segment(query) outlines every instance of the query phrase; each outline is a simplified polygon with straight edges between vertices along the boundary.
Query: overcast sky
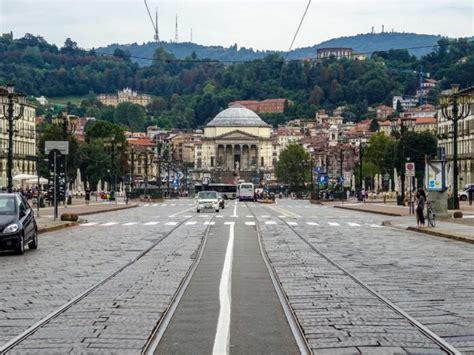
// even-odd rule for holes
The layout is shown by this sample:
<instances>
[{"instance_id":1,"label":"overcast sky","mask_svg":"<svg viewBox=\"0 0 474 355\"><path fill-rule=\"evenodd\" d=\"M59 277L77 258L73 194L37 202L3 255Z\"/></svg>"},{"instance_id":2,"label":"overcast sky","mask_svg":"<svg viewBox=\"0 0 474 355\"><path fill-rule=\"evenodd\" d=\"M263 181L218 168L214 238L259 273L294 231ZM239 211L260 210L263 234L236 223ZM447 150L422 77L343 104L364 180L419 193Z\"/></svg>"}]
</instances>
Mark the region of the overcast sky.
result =
<instances>
[{"instance_id":1,"label":"overcast sky","mask_svg":"<svg viewBox=\"0 0 474 355\"><path fill-rule=\"evenodd\" d=\"M193 42L206 45L219 45L228 46L236 43L240 46L264 49L287 50L306 6L308 0L288 0L284 1L264 0L241 0L237 1L223 0L189 0L185 1L147 0L153 12L157 5L160 39L168 41L175 38L175 16L178 15L179 31L179 41L189 41L191 28L193 32ZM15 39L27 32L44 37L47 41L61 45L68 36L84 48L103 46L112 43L141 43L153 40L153 30L143 0L85 0L0 0L0 29L2 33L13 31ZM310 46L332 38L370 32L373 25L378 33L385 24L385 31L411 32L429 34L439 34L451 37L473 36L474 10L474 0L334 0L313 0L294 47Z\"/></svg>"}]
</instances>

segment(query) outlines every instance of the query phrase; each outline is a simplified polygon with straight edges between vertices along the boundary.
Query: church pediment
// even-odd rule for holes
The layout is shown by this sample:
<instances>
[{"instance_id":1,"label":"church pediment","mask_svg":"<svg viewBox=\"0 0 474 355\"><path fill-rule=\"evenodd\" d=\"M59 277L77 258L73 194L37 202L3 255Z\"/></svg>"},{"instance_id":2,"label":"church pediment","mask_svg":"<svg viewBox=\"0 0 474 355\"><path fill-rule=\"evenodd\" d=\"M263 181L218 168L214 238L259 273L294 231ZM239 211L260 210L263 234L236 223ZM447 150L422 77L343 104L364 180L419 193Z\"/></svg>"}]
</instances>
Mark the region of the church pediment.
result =
<instances>
[{"instance_id":1,"label":"church pediment","mask_svg":"<svg viewBox=\"0 0 474 355\"><path fill-rule=\"evenodd\" d=\"M259 137L240 130L235 130L230 132L214 137L216 138L214 139L225 140L244 140L253 139L251 140L259 139Z\"/></svg>"}]
</instances>

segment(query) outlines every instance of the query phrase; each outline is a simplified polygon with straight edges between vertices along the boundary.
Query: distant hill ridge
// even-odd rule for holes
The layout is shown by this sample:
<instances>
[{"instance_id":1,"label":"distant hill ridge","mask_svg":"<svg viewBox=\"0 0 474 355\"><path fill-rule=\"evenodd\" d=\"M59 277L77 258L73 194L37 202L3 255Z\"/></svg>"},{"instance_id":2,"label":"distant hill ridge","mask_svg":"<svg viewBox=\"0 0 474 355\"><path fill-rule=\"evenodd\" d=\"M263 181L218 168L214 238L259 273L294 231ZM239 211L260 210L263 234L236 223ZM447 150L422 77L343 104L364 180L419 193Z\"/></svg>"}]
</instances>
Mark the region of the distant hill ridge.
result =
<instances>
[{"instance_id":1,"label":"distant hill ridge","mask_svg":"<svg viewBox=\"0 0 474 355\"><path fill-rule=\"evenodd\" d=\"M396 49L409 48L410 53L419 57L432 51L434 46L443 37L439 35L431 35L411 33L385 32L387 33L361 34L352 36L348 36L332 39L313 46L294 49L290 52L266 50L262 51L244 47L238 48L236 44L230 47L214 46L206 46L188 42L176 43L164 42L160 44L165 50L174 54L177 58L182 59L190 56L194 51L200 59L206 58L223 61L229 61L233 60L242 61L249 61L262 58L269 54L276 53L285 56L289 59L303 59L316 57L316 48L333 47L348 47L352 48L359 53L371 53L375 51L383 51L391 49ZM105 47L97 48L98 51L112 54L117 47L129 51L132 56L147 58L152 58L155 50L160 45L154 42L139 44L136 43L123 45L119 44L111 44ZM131 58L141 65L149 65L151 60Z\"/></svg>"}]
</instances>

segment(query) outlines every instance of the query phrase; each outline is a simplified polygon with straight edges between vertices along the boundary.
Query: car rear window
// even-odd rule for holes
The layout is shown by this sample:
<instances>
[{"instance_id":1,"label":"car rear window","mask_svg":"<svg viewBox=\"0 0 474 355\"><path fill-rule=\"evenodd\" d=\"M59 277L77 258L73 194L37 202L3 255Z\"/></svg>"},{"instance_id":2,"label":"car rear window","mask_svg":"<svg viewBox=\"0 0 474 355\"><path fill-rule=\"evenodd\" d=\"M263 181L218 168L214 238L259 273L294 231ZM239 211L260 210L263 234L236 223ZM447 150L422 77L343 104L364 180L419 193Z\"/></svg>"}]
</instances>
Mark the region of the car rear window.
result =
<instances>
[{"instance_id":1,"label":"car rear window","mask_svg":"<svg viewBox=\"0 0 474 355\"><path fill-rule=\"evenodd\" d=\"M200 199L217 199L217 193L215 192L199 192L198 197Z\"/></svg>"}]
</instances>

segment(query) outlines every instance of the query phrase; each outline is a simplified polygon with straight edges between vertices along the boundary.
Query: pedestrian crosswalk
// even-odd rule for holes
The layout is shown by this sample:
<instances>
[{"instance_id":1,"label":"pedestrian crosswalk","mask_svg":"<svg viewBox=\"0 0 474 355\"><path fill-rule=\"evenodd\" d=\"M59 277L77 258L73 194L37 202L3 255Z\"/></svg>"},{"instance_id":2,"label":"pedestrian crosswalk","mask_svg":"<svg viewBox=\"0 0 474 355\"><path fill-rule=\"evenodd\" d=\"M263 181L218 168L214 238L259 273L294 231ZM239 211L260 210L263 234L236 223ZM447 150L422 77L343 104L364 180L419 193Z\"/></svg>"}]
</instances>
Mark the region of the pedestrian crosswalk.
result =
<instances>
[{"instance_id":1,"label":"pedestrian crosswalk","mask_svg":"<svg viewBox=\"0 0 474 355\"><path fill-rule=\"evenodd\" d=\"M377 228L383 228L383 226L373 223L364 223L346 222L340 221L336 222L332 221L323 221L319 220L318 222L301 220L286 220L284 221L279 219L275 220L268 216L259 216L257 220L259 224L268 226L273 225L287 225L291 227L302 227L306 226L324 228L332 227L351 228L355 227L360 228L366 227ZM167 226L175 226L179 224L179 221L169 221L125 222L110 221L106 222L89 222L80 224L81 227L112 227L123 226L128 227L151 226L155 226L161 224ZM226 221L224 217L230 217L228 216L218 215L214 217L219 217L218 221L203 220L200 218L210 218L210 216L202 215L195 217L200 219L186 221L184 224L188 226L193 225L214 225L224 223L224 225ZM256 221L242 220L243 224L247 226L255 226L257 222Z\"/></svg>"}]
</instances>

